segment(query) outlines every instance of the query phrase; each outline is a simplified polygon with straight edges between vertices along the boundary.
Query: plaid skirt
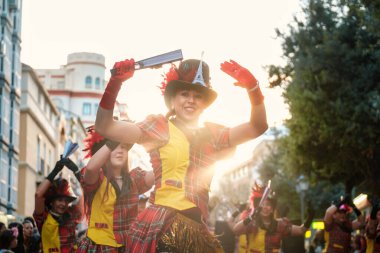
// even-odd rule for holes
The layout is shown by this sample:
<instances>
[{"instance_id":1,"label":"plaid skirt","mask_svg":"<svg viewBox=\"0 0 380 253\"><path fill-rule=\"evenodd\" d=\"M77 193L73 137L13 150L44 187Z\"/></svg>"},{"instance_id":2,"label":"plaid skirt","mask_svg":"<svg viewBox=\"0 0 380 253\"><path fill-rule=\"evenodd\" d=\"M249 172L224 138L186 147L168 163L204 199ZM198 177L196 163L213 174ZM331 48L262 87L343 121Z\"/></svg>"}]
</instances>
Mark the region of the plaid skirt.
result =
<instances>
[{"instance_id":1,"label":"plaid skirt","mask_svg":"<svg viewBox=\"0 0 380 253\"><path fill-rule=\"evenodd\" d=\"M125 251L125 248L123 247L118 247L118 248L105 245L99 245L97 244L87 237L83 239L80 242L76 251L76 253L95 253L99 252L100 253L121 253Z\"/></svg>"},{"instance_id":2,"label":"plaid skirt","mask_svg":"<svg viewBox=\"0 0 380 253\"><path fill-rule=\"evenodd\" d=\"M140 213L135 222L131 223L126 250L127 253L153 253L157 252L186 253L204 253L223 252L221 245L214 235L211 234L205 224L197 222L183 215L176 210L162 206L150 205L145 210Z\"/></svg>"}]
</instances>

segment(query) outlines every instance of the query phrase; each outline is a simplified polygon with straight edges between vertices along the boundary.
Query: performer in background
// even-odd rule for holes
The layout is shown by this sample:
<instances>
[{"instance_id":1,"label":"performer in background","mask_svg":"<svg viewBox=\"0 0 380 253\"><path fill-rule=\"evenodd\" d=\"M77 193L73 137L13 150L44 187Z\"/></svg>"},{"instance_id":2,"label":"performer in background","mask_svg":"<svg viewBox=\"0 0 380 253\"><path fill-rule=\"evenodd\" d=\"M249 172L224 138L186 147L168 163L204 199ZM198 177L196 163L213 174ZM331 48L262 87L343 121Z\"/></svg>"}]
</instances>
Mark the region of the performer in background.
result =
<instances>
[{"instance_id":1,"label":"performer in background","mask_svg":"<svg viewBox=\"0 0 380 253\"><path fill-rule=\"evenodd\" d=\"M343 200L337 201L326 210L324 219L325 231L325 240L326 240L324 253L349 253L351 246L351 233L355 230L363 228L364 224L364 218L361 214L360 210L358 210L352 201L351 197L348 194ZM357 219L353 221L349 221L349 213L354 211L357 217Z\"/></svg>"},{"instance_id":2,"label":"performer in background","mask_svg":"<svg viewBox=\"0 0 380 253\"><path fill-rule=\"evenodd\" d=\"M134 75L134 59L115 63L114 69L119 70L111 78L101 100L96 119L96 130L108 139L115 140L125 143L140 143L149 152L155 176L155 188L149 200L150 204L138 217L131 227L131 233L127 245L128 250L135 253L160 252L214 252L221 251L221 247L217 239L209 231L205 224L208 217L208 193L213 174L213 164L233 150L235 146L258 137L265 132L267 128L266 113L262 94L258 83L254 76L245 68L233 61L227 61L221 64L221 70L238 80L236 85L246 89L251 103L251 115L249 121L238 126L231 128L211 123L199 124L199 118L204 110L213 103L218 94L211 88L210 81L209 68L207 64L200 60L191 59L182 61L178 67L173 64L166 76L161 88L164 96L165 103L169 111L166 116L160 115L150 115L142 122L136 123L115 121L112 116L115 99L123 82Z\"/></svg>"},{"instance_id":3,"label":"performer in background","mask_svg":"<svg viewBox=\"0 0 380 253\"><path fill-rule=\"evenodd\" d=\"M373 200L371 201L372 207L370 217L366 225L367 250L366 253L380 253L380 203L377 201Z\"/></svg>"},{"instance_id":4,"label":"performer in background","mask_svg":"<svg viewBox=\"0 0 380 253\"><path fill-rule=\"evenodd\" d=\"M75 228L82 221L83 207L83 199L81 196L78 201L74 206L69 204L78 198L73 194L71 187L66 179L62 178L54 179L66 165L76 176L80 175L78 168L69 158L61 158L56 164L54 168L43 182L38 187L35 194L35 208L33 216L35 220L41 236L42 246L43 252L55 252L62 253L75 252L76 248L76 237Z\"/></svg>"},{"instance_id":5,"label":"performer in background","mask_svg":"<svg viewBox=\"0 0 380 253\"><path fill-rule=\"evenodd\" d=\"M131 222L135 219L138 213L138 209L139 195L147 191L153 186L154 176L152 171L148 172L138 168L129 171L128 160L128 152L133 145L127 144L121 144L105 139L96 132L93 127L89 127L84 150L88 152L85 158L91 158L84 170L84 174L82 185L85 201L85 211L88 223L87 235L80 243L77 252L105 252L112 253L123 252L127 239L128 230Z\"/></svg>"},{"instance_id":6,"label":"performer in background","mask_svg":"<svg viewBox=\"0 0 380 253\"><path fill-rule=\"evenodd\" d=\"M303 235L307 231L311 224L314 214L312 210L308 210L308 216L304 224L300 226L294 225L286 218L275 218L276 198L271 193L261 201L263 196L264 188L255 183L250 198L250 209L242 213L240 221L233 228L235 234L239 236L239 240L238 253L245 253L251 252L260 253L270 253L279 252L281 247L281 241L284 236L298 236ZM263 206L259 206L260 201Z\"/></svg>"}]
</instances>

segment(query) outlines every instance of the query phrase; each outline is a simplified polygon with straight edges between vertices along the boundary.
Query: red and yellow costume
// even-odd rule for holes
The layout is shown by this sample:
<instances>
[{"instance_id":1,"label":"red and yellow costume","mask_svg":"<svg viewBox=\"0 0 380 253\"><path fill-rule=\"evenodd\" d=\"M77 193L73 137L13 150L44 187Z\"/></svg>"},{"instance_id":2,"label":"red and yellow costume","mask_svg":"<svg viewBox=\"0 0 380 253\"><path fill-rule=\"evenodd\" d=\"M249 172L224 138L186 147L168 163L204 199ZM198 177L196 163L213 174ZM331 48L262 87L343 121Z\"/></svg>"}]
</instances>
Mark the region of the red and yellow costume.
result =
<instances>
[{"instance_id":1,"label":"red and yellow costume","mask_svg":"<svg viewBox=\"0 0 380 253\"><path fill-rule=\"evenodd\" d=\"M238 234L239 238L238 249L238 253L276 253L280 252L282 237L291 235L292 227L291 223L287 218L276 219L272 216L270 226L264 226L259 212L256 218L250 221L246 226L246 228L242 234ZM252 210L258 207L262 197L263 197L264 188L260 186L256 183L252 190L250 198L250 209L243 212L241 216L241 220L245 220L247 217L252 215ZM268 196L268 199L271 203L274 212L276 201L273 196Z\"/></svg>"},{"instance_id":2,"label":"red and yellow costume","mask_svg":"<svg viewBox=\"0 0 380 253\"><path fill-rule=\"evenodd\" d=\"M136 218L138 211L138 195L145 192L150 189L145 184L145 176L146 172L136 167L130 173L130 179L129 189L121 189L113 180L109 180L101 173L98 181L92 185L82 184L88 211L88 226L87 237L81 241L77 252L119 252L123 250L123 246L125 245L129 227L132 221Z\"/></svg>"},{"instance_id":3,"label":"red and yellow costume","mask_svg":"<svg viewBox=\"0 0 380 253\"><path fill-rule=\"evenodd\" d=\"M292 224L287 219L284 218L280 219L274 219L271 224L269 229L266 229L262 226L253 222L250 223L247 228L247 233L239 236L239 244L238 253L276 253L280 252L281 244L281 239L285 236L289 236L291 232L291 228Z\"/></svg>"},{"instance_id":4,"label":"red and yellow costume","mask_svg":"<svg viewBox=\"0 0 380 253\"><path fill-rule=\"evenodd\" d=\"M63 214L58 216L46 209L43 213L39 214L34 213L33 216L36 222L38 228L41 235L41 239L43 252L49 252L68 253L75 252L76 248L76 227L80 222L82 218L82 210L77 204L68 208L68 210ZM46 207L56 196L71 198L73 201L75 198L71 192L71 189L68 183L65 179L57 179L45 195L46 199Z\"/></svg>"},{"instance_id":5,"label":"red and yellow costume","mask_svg":"<svg viewBox=\"0 0 380 253\"><path fill-rule=\"evenodd\" d=\"M366 245L367 243L366 253L380 253L380 225L375 222L374 223L369 225L374 226L373 229L369 230L367 227L366 231Z\"/></svg>"},{"instance_id":6,"label":"red and yellow costume","mask_svg":"<svg viewBox=\"0 0 380 253\"><path fill-rule=\"evenodd\" d=\"M143 133L140 143L149 151L155 176L155 190L151 195L149 201L151 205L141 213L131 227L131 233L127 246L130 252L155 252L157 245L161 243L174 247L181 245L182 252L188 252L189 246L193 252L214 252L216 248L220 248L218 241L210 234L204 222L208 216L208 192L213 173L211 166L218 158L218 153L229 148L229 128L214 124L206 123L204 128L200 129L194 138L188 139L173 123L162 116L157 116L150 116L144 121L138 124Z\"/></svg>"},{"instance_id":7,"label":"red and yellow costume","mask_svg":"<svg viewBox=\"0 0 380 253\"><path fill-rule=\"evenodd\" d=\"M99 252L116 253L124 251L124 247L127 241L128 230L131 223L136 217L138 213L138 209L139 195L151 189L145 182L146 171L139 168L128 171L128 167L126 164L121 173L121 187L113 176L108 176L107 170L103 170L99 169L99 176L97 181L93 184L87 184L83 179L81 183L83 189L88 225L87 236L80 242L77 253L93 252L94 253ZM88 135L84 141L86 146L84 151L88 151L86 156L91 158L101 147L105 145L107 140L97 133L92 125L88 130ZM120 144L115 143L116 147Z\"/></svg>"},{"instance_id":8,"label":"red and yellow costume","mask_svg":"<svg viewBox=\"0 0 380 253\"><path fill-rule=\"evenodd\" d=\"M338 223L334 221L330 224L325 223L325 229L324 234L326 243L325 244L325 248L323 252L326 253L346 253L350 252L350 247L352 227L352 222L348 221L342 224L338 224Z\"/></svg>"}]
</instances>

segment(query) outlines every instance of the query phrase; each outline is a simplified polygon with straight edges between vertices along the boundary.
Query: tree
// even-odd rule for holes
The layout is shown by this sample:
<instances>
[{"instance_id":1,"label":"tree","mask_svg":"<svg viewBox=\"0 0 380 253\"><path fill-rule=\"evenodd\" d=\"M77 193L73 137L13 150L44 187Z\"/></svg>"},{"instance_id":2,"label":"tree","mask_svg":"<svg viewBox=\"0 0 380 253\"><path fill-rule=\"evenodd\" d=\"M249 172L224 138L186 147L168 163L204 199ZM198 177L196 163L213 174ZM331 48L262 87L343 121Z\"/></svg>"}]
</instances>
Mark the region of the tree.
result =
<instances>
[{"instance_id":1,"label":"tree","mask_svg":"<svg viewBox=\"0 0 380 253\"><path fill-rule=\"evenodd\" d=\"M258 170L261 179L265 182L272 179L272 188L275 192L278 200L278 207L280 211L283 208L289 208L286 216L291 219L295 220L300 218L300 193L296 190L298 182L299 174L295 173L291 168L286 167L286 149L283 142L288 138L287 135L275 135L274 143L271 147L270 155L264 160ZM326 208L330 206L332 202L338 200L344 193L344 187L341 183L331 184L331 182L318 180L314 182L311 181L308 188L305 193L304 201L306 212L308 202L315 211L315 218L323 219Z\"/></svg>"},{"instance_id":2,"label":"tree","mask_svg":"<svg viewBox=\"0 0 380 253\"><path fill-rule=\"evenodd\" d=\"M380 29L379 5L372 4L368 1L350 0L308 0L303 8L303 18L296 17L286 33L276 30L283 43L283 54L288 63L284 66L269 66L268 71L272 86L283 86L285 100L289 107L291 118L285 122L290 134L284 137L279 148L283 149L283 163L285 168L295 174L303 174L312 181L327 180L333 183L343 182L348 193L354 186L363 187L372 193L379 192L380 188L378 181L380 174Z\"/></svg>"}]
</instances>

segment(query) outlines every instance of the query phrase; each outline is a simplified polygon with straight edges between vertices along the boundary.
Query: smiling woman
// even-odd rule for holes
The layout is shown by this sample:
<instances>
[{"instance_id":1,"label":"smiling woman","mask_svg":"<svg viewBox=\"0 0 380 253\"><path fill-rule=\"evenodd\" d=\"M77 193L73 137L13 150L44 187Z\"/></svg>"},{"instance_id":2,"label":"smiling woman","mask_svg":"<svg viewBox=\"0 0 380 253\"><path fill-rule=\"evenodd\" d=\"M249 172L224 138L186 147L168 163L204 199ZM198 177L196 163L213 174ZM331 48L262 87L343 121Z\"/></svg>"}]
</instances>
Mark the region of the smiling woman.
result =
<instances>
[{"instance_id":1,"label":"smiling woman","mask_svg":"<svg viewBox=\"0 0 380 253\"><path fill-rule=\"evenodd\" d=\"M114 63L114 68L121 70L112 76L102 97L98 111L95 127L106 138L127 143L137 143L142 145L150 155L155 176L155 186L150 199L150 205L142 212L131 226L127 247L132 252L154 252L159 251L180 252L220 252L222 249L216 237L209 232L205 224L208 218L208 197L210 184L213 176L212 165L235 149L237 145L258 137L267 130L266 114L261 91L256 79L248 70L232 60L223 62L220 66L221 70L236 80L236 85L246 89L250 103L251 113L248 121L235 127L226 127L218 124L205 122L201 127L199 120L203 111L215 101L217 94L210 85L209 66L202 60L189 59L181 62L178 67L174 64L165 77L161 89L163 93L166 107L170 111L165 115L150 115L143 121L138 123L115 121L113 117L114 104L122 83L133 76L135 71L135 63L133 59Z\"/></svg>"}]
</instances>

